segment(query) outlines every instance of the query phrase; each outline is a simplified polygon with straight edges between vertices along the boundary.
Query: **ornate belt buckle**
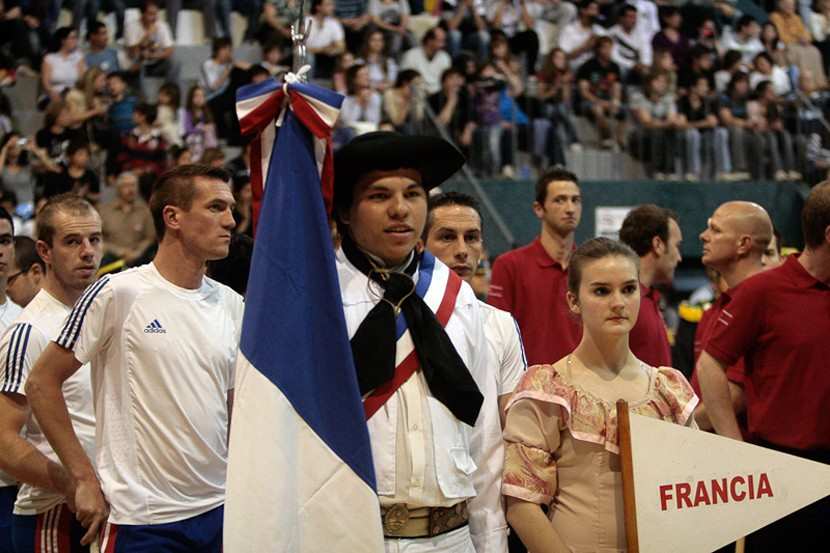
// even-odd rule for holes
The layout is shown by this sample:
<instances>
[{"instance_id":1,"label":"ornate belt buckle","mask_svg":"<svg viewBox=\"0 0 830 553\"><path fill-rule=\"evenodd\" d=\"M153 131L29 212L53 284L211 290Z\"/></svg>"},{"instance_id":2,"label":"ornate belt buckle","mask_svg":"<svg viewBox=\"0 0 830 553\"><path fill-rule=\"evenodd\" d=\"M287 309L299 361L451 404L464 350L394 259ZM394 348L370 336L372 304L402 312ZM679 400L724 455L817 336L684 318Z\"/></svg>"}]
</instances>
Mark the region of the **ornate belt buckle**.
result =
<instances>
[{"instance_id":1,"label":"ornate belt buckle","mask_svg":"<svg viewBox=\"0 0 830 553\"><path fill-rule=\"evenodd\" d=\"M383 518L384 529L389 532L396 532L401 530L406 525L409 520L410 516L409 512L405 504L394 504L388 509Z\"/></svg>"}]
</instances>

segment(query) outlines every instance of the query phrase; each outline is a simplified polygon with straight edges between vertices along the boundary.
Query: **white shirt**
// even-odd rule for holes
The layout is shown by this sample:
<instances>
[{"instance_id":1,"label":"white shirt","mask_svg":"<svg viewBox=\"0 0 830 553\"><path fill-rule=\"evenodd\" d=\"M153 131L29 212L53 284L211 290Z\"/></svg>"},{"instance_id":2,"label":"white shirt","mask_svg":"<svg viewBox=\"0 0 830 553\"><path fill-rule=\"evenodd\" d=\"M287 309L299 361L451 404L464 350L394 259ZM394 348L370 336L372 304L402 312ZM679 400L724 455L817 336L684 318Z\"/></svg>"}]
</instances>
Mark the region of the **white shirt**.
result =
<instances>
[{"instance_id":1,"label":"white shirt","mask_svg":"<svg viewBox=\"0 0 830 553\"><path fill-rule=\"evenodd\" d=\"M625 71L632 69L638 63L647 67L651 67L653 55L651 41L646 39L636 26L632 29L631 33L627 33L620 25L615 25L609 30L609 34L614 40L614 46L612 52L612 60L616 63Z\"/></svg>"},{"instance_id":2,"label":"white shirt","mask_svg":"<svg viewBox=\"0 0 830 553\"><path fill-rule=\"evenodd\" d=\"M568 54L580 47L592 36L600 36L605 34L605 31L597 25L593 25L590 29L585 29L578 19L564 26L559 36L559 47ZM589 49L570 61L571 67L575 69L579 67L591 58L594 54L593 50Z\"/></svg>"},{"instance_id":3,"label":"white shirt","mask_svg":"<svg viewBox=\"0 0 830 553\"><path fill-rule=\"evenodd\" d=\"M522 343L518 327L511 314L482 302L478 303L484 317L484 330L489 353L490 363L487 376L481 391L484 396L484 401L478 423L482 425L483 431L478 433L473 445L481 450L483 463L480 468L497 477L488 482L485 488L477 490L480 498L485 499L488 506L500 505L502 501L501 486L504 461L504 447L498 401L499 397L510 394L515 390L527 367ZM481 511L473 515L488 520L488 525L493 528L504 528L505 546L506 548L507 526L503 510L500 508L493 511Z\"/></svg>"},{"instance_id":4,"label":"white shirt","mask_svg":"<svg viewBox=\"0 0 830 553\"><path fill-rule=\"evenodd\" d=\"M51 339L60 329L71 308L59 301L42 288L25 308L18 319L6 332L0 342L1 390L25 396L25 383L36 361ZM65 381L62 388L73 428L87 455L94 456L95 446L93 406L89 367L86 363L74 375ZM44 512L66 501L63 495L22 483L15 503L14 514L33 515ZM37 421L30 411L23 429L23 437L45 456L56 463L61 462L44 435Z\"/></svg>"},{"instance_id":5,"label":"white shirt","mask_svg":"<svg viewBox=\"0 0 830 553\"><path fill-rule=\"evenodd\" d=\"M77 49L65 57L59 53L53 53L47 54L44 58L44 62L47 62L51 70L50 77L50 86L54 92L60 93L65 89L73 87L82 76L78 70L78 65L84 57L81 51Z\"/></svg>"},{"instance_id":6,"label":"white shirt","mask_svg":"<svg viewBox=\"0 0 830 553\"><path fill-rule=\"evenodd\" d=\"M411 508L427 506L451 506L465 500L469 501L470 529L478 553L506 552L504 536L507 529L493 524L494 516L482 516L502 510L501 499L478 495L479 490L489 489L501 475L489 473L481 448L476 445L482 443L479 433L501 432L499 428L485 428L485 424L499 424L497 411L494 418L480 415L475 428L471 428L456 419L446 407L432 396L422 373L418 371L397 390L389 399L367 422L370 437L380 505L405 503ZM456 300L455 307L445 329L457 352L468 368L482 393L489 389L487 379L492 367L488 350L480 346L485 343L484 314L471 288L463 284ZM346 322L349 336L353 336L363 320L383 295L348 261L341 249L337 254L337 267ZM435 311L443 297L449 269L436 259L431 286L423 299ZM398 341L398 363L412 348L411 339L406 332Z\"/></svg>"},{"instance_id":7,"label":"white shirt","mask_svg":"<svg viewBox=\"0 0 830 553\"><path fill-rule=\"evenodd\" d=\"M331 46L336 43L344 41L345 35L343 27L338 19L331 17L325 17L321 25L315 17L308 16L306 19L306 26L311 21L311 26L306 43L307 48L312 49L319 49Z\"/></svg>"},{"instance_id":8,"label":"white shirt","mask_svg":"<svg viewBox=\"0 0 830 553\"><path fill-rule=\"evenodd\" d=\"M723 52L727 52L731 50L735 50L741 53L743 63L751 65L754 61L755 56L760 52L764 51L764 47L758 38L753 38L746 41L740 41L734 33L731 28L726 28L724 31L720 41Z\"/></svg>"},{"instance_id":9,"label":"white shirt","mask_svg":"<svg viewBox=\"0 0 830 553\"><path fill-rule=\"evenodd\" d=\"M18 317L22 310L20 306L8 299L0 307L0 333L4 333L11 323ZM0 470L0 487L12 486L17 484L16 480ZM0 391L4 386L2 380L0 380ZM18 229L18 226L15 221L14 229ZM0 371L1 376L3 371Z\"/></svg>"},{"instance_id":10,"label":"white shirt","mask_svg":"<svg viewBox=\"0 0 830 553\"><path fill-rule=\"evenodd\" d=\"M223 64L217 63L214 59L210 58L202 64L202 83L206 90L207 94L206 98L209 100L221 94L227 88L230 83L230 78L226 78L223 84L218 85L219 80L232 65L229 63Z\"/></svg>"},{"instance_id":11,"label":"white shirt","mask_svg":"<svg viewBox=\"0 0 830 553\"><path fill-rule=\"evenodd\" d=\"M403 56L401 63L401 69L413 69L419 72L421 76L425 90L429 94L433 94L441 90L441 77L444 71L450 67L452 62L448 53L442 50L437 52L431 59L427 58L422 47L419 46L406 51Z\"/></svg>"},{"instance_id":12,"label":"white shirt","mask_svg":"<svg viewBox=\"0 0 830 553\"><path fill-rule=\"evenodd\" d=\"M233 373L237 356L243 309L243 298L229 288L205 277L197 290L183 289L165 280L152 263L101 279L84 292L55 342L72 351L80 362L90 362L96 417L96 464L102 490L111 508L109 522L116 524L162 524L189 518L210 510L224 503L228 424L227 393L233 386Z\"/></svg>"},{"instance_id":13,"label":"white shirt","mask_svg":"<svg viewBox=\"0 0 830 553\"><path fill-rule=\"evenodd\" d=\"M773 66L771 75L766 75L754 70L750 75L750 87L754 90L757 85L763 81L771 81L774 91L777 96L785 96L792 91L791 83L786 71L778 66Z\"/></svg>"},{"instance_id":14,"label":"white shirt","mask_svg":"<svg viewBox=\"0 0 830 553\"><path fill-rule=\"evenodd\" d=\"M174 46L175 44L171 30L167 22L159 20L155 24L155 29L151 35L151 45L150 49L154 51L160 51ZM140 19L127 22L125 29L125 42L128 47L133 47L138 45L146 34L145 28L142 24ZM158 60L146 60L145 63L150 64L158 63Z\"/></svg>"}]
</instances>

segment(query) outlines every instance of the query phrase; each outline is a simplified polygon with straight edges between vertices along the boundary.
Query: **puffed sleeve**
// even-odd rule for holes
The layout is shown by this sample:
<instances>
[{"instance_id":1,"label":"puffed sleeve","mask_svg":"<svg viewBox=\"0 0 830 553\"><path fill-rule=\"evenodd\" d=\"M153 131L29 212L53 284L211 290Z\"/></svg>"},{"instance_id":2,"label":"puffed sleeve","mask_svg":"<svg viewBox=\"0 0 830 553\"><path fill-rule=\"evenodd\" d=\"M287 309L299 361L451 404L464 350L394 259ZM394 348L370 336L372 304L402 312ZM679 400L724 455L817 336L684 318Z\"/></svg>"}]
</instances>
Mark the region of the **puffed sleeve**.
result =
<instances>
[{"instance_id":1,"label":"puffed sleeve","mask_svg":"<svg viewBox=\"0 0 830 553\"><path fill-rule=\"evenodd\" d=\"M538 504L548 504L552 502L557 488L557 470L555 460L555 453L560 445L561 433L564 428L561 415L561 409L558 405L529 398L515 400L508 410L504 432L505 448L505 458L502 489L502 494Z\"/></svg>"}]
</instances>

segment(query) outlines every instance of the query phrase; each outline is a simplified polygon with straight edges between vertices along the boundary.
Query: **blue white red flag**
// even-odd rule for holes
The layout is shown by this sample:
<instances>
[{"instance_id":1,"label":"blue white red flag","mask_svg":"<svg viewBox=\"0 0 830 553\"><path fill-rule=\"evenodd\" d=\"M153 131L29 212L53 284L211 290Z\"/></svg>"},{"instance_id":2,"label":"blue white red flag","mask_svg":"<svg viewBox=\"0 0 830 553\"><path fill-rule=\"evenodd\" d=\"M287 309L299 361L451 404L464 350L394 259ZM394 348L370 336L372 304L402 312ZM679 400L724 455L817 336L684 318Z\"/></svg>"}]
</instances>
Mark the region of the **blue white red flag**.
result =
<instances>
[{"instance_id":1,"label":"blue white red flag","mask_svg":"<svg viewBox=\"0 0 830 553\"><path fill-rule=\"evenodd\" d=\"M383 536L369 439L344 318L327 215L332 186L330 135L343 97L313 85L293 83L285 86L273 80L239 89L236 106L243 132L255 133L252 161L253 185L260 178L260 213L247 295L235 389L235 401L231 427L223 550L235 553L312 552L362 553L383 551Z\"/></svg>"}]
</instances>

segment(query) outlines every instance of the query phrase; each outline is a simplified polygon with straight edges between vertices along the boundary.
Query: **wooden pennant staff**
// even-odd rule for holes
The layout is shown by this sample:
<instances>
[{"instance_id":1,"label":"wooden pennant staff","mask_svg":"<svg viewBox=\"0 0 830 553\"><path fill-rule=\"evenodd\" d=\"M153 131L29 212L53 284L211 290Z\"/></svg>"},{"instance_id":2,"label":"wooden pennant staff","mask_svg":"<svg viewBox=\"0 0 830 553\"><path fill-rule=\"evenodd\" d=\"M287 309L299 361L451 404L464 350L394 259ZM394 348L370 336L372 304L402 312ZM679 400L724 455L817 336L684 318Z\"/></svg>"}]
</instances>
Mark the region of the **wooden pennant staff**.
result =
<instances>
[{"instance_id":1,"label":"wooden pennant staff","mask_svg":"<svg viewBox=\"0 0 830 553\"><path fill-rule=\"evenodd\" d=\"M630 424L628 403L621 399L616 402L618 425L618 432L623 489L624 511L627 548L627 553L639 553L635 491L634 482Z\"/></svg>"}]
</instances>

